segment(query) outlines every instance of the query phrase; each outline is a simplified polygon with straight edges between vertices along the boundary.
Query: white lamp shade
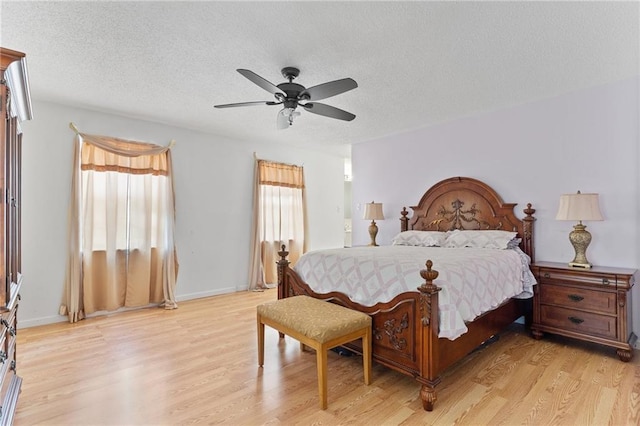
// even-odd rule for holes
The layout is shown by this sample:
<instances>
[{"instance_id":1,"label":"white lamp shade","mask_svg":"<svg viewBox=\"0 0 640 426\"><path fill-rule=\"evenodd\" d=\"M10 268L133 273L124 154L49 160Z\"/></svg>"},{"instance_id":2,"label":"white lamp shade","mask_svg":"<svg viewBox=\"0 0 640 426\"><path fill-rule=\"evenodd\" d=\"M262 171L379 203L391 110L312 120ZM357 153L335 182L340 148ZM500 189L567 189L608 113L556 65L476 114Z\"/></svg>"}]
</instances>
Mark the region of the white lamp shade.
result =
<instances>
[{"instance_id":1,"label":"white lamp shade","mask_svg":"<svg viewBox=\"0 0 640 426\"><path fill-rule=\"evenodd\" d=\"M384 218L383 212L382 203L373 202L365 204L365 209L363 219L370 220L383 220Z\"/></svg>"},{"instance_id":2,"label":"white lamp shade","mask_svg":"<svg viewBox=\"0 0 640 426\"><path fill-rule=\"evenodd\" d=\"M575 194L565 194L561 195L559 207L555 220L588 221L600 221L604 220L599 207L599 203L598 194L594 193L579 193Z\"/></svg>"}]
</instances>

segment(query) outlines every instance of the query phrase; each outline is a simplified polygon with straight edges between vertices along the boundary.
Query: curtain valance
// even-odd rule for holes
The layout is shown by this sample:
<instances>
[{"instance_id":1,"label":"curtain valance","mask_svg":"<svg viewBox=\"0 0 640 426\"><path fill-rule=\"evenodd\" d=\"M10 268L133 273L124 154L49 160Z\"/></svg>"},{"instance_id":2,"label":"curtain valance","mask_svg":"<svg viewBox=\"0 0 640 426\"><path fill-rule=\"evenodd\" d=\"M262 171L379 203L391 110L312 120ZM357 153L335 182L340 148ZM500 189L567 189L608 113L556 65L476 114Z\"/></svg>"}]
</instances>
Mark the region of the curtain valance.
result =
<instances>
[{"instance_id":1,"label":"curtain valance","mask_svg":"<svg viewBox=\"0 0 640 426\"><path fill-rule=\"evenodd\" d=\"M81 170L108 171L137 174L167 175L169 169L167 152L171 146L164 147L153 144L108 137L78 133L83 143L81 149Z\"/></svg>"},{"instance_id":2,"label":"curtain valance","mask_svg":"<svg viewBox=\"0 0 640 426\"><path fill-rule=\"evenodd\" d=\"M300 189L304 188L304 180L303 167L280 163L276 163L263 160L258 160L259 185L264 185L279 186L296 188Z\"/></svg>"}]
</instances>

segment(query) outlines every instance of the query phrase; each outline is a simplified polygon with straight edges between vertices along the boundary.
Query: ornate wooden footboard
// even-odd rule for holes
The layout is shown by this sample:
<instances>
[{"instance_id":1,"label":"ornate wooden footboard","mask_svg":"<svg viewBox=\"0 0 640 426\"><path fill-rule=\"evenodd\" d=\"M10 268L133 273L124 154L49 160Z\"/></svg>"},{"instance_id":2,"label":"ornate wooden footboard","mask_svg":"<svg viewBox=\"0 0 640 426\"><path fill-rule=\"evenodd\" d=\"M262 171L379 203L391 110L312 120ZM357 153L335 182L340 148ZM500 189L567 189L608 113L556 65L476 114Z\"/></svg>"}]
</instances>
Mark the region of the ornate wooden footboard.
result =
<instances>
[{"instance_id":1,"label":"ornate wooden footboard","mask_svg":"<svg viewBox=\"0 0 640 426\"><path fill-rule=\"evenodd\" d=\"M479 345L522 316L528 317L531 311L530 300L511 299L492 311L484 314L467 324L469 331L453 341L438 337L438 293L440 289L434 281L438 275L429 259L420 274L425 281L416 291L401 293L388 302L368 307L352 302L347 295L337 292L321 294L315 292L289 267L288 254L283 245L278 264L278 299L302 294L336 303L371 315L373 322L373 358L377 362L416 379L422 385L420 393L424 409L431 412L437 397L435 388L441 382L440 375L443 370L465 356ZM456 177L440 182L428 190L414 209L413 218L409 219L404 208L401 220L403 230L503 229L517 231L522 240L521 247L533 260L533 209L528 204L523 221L517 219L512 211L515 204L505 204L493 190L482 182L468 178ZM348 346L361 354L357 343Z\"/></svg>"}]
</instances>

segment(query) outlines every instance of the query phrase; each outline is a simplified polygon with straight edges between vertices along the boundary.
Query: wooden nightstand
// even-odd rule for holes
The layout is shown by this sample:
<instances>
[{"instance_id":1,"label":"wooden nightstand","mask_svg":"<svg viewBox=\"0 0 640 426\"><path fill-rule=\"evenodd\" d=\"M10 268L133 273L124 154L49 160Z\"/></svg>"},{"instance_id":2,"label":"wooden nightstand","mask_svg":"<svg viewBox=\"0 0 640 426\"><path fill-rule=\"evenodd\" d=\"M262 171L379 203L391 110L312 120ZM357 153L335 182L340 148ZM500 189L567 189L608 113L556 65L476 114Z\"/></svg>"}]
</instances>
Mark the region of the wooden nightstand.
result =
<instances>
[{"instance_id":1,"label":"wooden nightstand","mask_svg":"<svg viewBox=\"0 0 640 426\"><path fill-rule=\"evenodd\" d=\"M531 268L538 282L534 287L534 301L533 322L531 327L534 338L539 339L547 332L615 347L620 360L627 362L632 358L636 335L630 331L631 311L632 307L631 291L635 281L637 270L631 269L604 267L594 267L590 269L574 268L562 263L536 262Z\"/></svg>"}]
</instances>

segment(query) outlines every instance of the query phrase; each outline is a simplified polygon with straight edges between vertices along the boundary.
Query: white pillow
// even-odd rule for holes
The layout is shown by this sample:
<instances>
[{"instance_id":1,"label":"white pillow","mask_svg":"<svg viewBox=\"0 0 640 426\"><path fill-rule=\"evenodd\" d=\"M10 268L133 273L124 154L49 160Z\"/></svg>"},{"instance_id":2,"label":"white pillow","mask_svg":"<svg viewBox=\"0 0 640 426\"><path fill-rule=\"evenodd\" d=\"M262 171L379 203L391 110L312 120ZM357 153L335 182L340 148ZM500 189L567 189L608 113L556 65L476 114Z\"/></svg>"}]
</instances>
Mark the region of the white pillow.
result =
<instances>
[{"instance_id":1,"label":"white pillow","mask_svg":"<svg viewBox=\"0 0 640 426\"><path fill-rule=\"evenodd\" d=\"M508 248L509 244L517 234L516 232L497 230L455 230L448 233L444 246L448 248L461 248L465 247L476 248L505 249Z\"/></svg>"},{"instance_id":2,"label":"white pillow","mask_svg":"<svg viewBox=\"0 0 640 426\"><path fill-rule=\"evenodd\" d=\"M407 231L401 232L394 237L392 241L392 245L418 246L429 247L438 247L442 246L446 238L447 233L439 231L419 231L411 230Z\"/></svg>"}]
</instances>

